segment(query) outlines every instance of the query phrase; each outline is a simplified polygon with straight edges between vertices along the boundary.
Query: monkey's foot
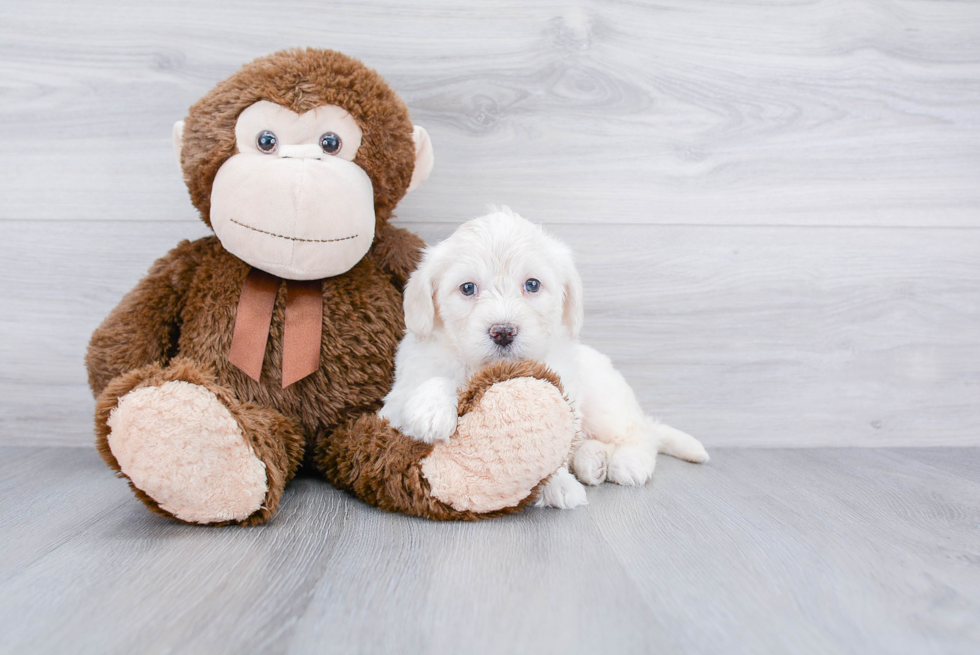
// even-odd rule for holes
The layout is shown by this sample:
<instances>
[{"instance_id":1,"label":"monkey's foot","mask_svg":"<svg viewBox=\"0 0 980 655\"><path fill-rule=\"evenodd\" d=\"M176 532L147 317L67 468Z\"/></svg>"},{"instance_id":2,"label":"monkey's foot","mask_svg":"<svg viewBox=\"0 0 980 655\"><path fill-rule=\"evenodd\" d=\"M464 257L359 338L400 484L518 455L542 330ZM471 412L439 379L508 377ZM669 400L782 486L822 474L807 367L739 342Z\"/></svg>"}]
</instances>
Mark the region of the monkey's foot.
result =
<instances>
[{"instance_id":1,"label":"monkey's foot","mask_svg":"<svg viewBox=\"0 0 980 655\"><path fill-rule=\"evenodd\" d=\"M148 496L165 511L184 521L203 524L245 520L260 509L268 491L266 466L254 453L244 438L241 426L213 392L203 386L183 381L169 381L157 386L140 387L122 396L108 418L108 445L120 468L136 488Z\"/></svg>"},{"instance_id":2,"label":"monkey's foot","mask_svg":"<svg viewBox=\"0 0 980 655\"><path fill-rule=\"evenodd\" d=\"M457 432L449 441L436 445L422 463L422 474L430 486L431 496L460 512L488 513L519 505L528 499L541 483L561 467L569 454L575 430L573 414L561 391L557 377L540 364L532 361L518 364L498 364L484 369L474 377L460 399Z\"/></svg>"}]
</instances>

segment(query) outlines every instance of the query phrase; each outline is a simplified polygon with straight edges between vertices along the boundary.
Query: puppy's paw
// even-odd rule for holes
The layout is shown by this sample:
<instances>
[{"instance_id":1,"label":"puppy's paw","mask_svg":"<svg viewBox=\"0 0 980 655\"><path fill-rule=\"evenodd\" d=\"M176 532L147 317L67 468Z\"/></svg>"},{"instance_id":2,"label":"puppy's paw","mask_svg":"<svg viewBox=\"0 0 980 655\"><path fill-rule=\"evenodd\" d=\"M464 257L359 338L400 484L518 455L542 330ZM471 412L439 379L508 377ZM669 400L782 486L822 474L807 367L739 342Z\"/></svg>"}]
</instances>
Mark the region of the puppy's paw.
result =
<instances>
[{"instance_id":1,"label":"puppy's paw","mask_svg":"<svg viewBox=\"0 0 980 655\"><path fill-rule=\"evenodd\" d=\"M647 450L636 446L624 445L616 448L609 461L608 472L608 480L621 485L644 485L651 477L656 464L655 456Z\"/></svg>"},{"instance_id":2,"label":"puppy's paw","mask_svg":"<svg viewBox=\"0 0 980 655\"><path fill-rule=\"evenodd\" d=\"M607 461L606 446L597 440L591 439L584 442L576 452L572 464L576 477L582 482L589 485L597 485L603 483L607 476Z\"/></svg>"},{"instance_id":3,"label":"puppy's paw","mask_svg":"<svg viewBox=\"0 0 980 655\"><path fill-rule=\"evenodd\" d=\"M431 444L448 441L457 430L457 395L455 387L450 380L443 378L431 378L420 385L406 404L402 429L405 434L420 441Z\"/></svg>"},{"instance_id":4,"label":"puppy's paw","mask_svg":"<svg viewBox=\"0 0 980 655\"><path fill-rule=\"evenodd\" d=\"M580 506L587 505L586 488L570 474L566 468L562 467L551 476L545 484L535 505L541 507L550 507L562 509L572 509Z\"/></svg>"}]
</instances>

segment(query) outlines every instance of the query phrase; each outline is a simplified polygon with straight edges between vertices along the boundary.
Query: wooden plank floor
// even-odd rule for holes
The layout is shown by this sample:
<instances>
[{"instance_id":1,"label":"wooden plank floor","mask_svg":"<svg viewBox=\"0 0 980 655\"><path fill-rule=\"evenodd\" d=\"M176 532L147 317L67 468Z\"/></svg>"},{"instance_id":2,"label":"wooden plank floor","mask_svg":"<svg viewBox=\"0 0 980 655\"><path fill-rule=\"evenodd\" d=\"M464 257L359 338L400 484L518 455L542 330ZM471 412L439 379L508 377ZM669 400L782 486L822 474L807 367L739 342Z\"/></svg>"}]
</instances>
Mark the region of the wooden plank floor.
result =
<instances>
[{"instance_id":1,"label":"wooden plank floor","mask_svg":"<svg viewBox=\"0 0 980 655\"><path fill-rule=\"evenodd\" d=\"M480 524L439 524L378 512L311 478L293 483L275 520L264 527L211 529L178 524L147 513L90 449L0 447L0 652L7 653L358 653L362 652L435 653L976 653L980 647L980 479L980 449L716 449L709 465L697 466L662 457L653 483L637 490L605 485L590 491L590 506L575 511L539 510Z\"/></svg>"}]
</instances>

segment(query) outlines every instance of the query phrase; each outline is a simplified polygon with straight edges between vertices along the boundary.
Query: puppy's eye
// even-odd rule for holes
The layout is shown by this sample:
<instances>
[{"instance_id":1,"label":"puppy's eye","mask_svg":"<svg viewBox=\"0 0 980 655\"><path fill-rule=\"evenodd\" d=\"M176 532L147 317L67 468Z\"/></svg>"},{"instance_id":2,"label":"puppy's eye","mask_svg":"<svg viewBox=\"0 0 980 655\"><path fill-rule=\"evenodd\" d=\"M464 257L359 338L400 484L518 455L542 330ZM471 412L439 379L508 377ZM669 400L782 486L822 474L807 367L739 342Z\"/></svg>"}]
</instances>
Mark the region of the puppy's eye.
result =
<instances>
[{"instance_id":1,"label":"puppy's eye","mask_svg":"<svg viewBox=\"0 0 980 655\"><path fill-rule=\"evenodd\" d=\"M462 284L461 284L459 288L462 294L466 296L473 296L477 291L477 285L471 282L467 282Z\"/></svg>"},{"instance_id":2,"label":"puppy's eye","mask_svg":"<svg viewBox=\"0 0 980 655\"><path fill-rule=\"evenodd\" d=\"M530 293L537 293L540 289L541 284L539 280L532 278L526 281L524 285L525 290Z\"/></svg>"},{"instance_id":3,"label":"puppy's eye","mask_svg":"<svg viewBox=\"0 0 980 655\"><path fill-rule=\"evenodd\" d=\"M256 140L256 145L260 151L269 155L277 150L278 140L275 134L270 131L266 130L258 133Z\"/></svg>"}]
</instances>

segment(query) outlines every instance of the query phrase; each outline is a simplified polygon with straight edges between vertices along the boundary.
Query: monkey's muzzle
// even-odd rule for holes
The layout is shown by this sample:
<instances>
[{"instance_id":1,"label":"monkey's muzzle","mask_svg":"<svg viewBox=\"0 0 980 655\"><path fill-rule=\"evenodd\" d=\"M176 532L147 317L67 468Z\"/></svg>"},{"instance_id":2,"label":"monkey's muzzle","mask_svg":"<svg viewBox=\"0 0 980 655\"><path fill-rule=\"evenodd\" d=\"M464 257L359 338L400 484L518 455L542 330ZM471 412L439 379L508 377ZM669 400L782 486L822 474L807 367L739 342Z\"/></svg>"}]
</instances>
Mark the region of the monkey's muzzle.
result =
<instances>
[{"instance_id":1,"label":"monkey's muzzle","mask_svg":"<svg viewBox=\"0 0 980 655\"><path fill-rule=\"evenodd\" d=\"M286 279L310 280L339 275L349 270L367 253L373 241L375 225L373 186L367 174L353 162L325 155L316 145L283 146L279 157L241 153L228 160L218 171L212 188L210 220L215 233L227 250L252 266Z\"/></svg>"}]
</instances>

